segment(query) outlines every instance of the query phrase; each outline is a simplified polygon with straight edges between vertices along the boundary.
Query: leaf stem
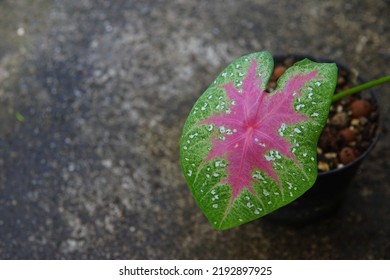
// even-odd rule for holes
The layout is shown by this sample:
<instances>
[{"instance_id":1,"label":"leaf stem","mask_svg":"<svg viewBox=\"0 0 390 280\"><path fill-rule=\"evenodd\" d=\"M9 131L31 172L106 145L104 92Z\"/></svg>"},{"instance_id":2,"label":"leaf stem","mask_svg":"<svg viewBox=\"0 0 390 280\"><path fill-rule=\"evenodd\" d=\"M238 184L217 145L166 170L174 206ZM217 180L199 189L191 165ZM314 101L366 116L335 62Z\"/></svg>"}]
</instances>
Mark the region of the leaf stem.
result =
<instances>
[{"instance_id":1,"label":"leaf stem","mask_svg":"<svg viewBox=\"0 0 390 280\"><path fill-rule=\"evenodd\" d=\"M345 97L359 92L382 84L388 82L390 82L390 75L389 75L363 84L349 89L338 93L334 95L332 99L332 103L341 99Z\"/></svg>"}]
</instances>

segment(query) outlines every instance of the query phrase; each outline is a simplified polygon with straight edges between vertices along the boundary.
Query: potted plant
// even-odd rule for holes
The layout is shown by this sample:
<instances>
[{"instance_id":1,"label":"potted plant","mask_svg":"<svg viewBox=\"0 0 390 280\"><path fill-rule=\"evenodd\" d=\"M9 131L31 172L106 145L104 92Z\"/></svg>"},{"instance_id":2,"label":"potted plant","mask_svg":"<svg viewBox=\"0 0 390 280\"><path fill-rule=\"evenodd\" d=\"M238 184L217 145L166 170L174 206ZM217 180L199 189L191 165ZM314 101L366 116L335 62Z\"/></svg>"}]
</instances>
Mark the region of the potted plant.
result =
<instances>
[{"instance_id":1,"label":"potted plant","mask_svg":"<svg viewBox=\"0 0 390 280\"><path fill-rule=\"evenodd\" d=\"M273 57L266 51L243 56L227 66L195 104L184 126L180 146L180 158L184 175L194 197L208 219L215 228L222 230L234 227L262 217L284 206L296 203L316 182L318 174L317 151L317 143L326 126L332 103L343 97L349 96L364 89L390 80L389 76L339 94L334 95L339 78L337 65L333 63L320 63L307 59L294 63L291 67L275 68ZM359 155L346 149L343 156L335 155L347 168ZM273 75L277 84L272 85L269 80ZM347 131L342 137L353 137ZM325 187L316 185L313 189L322 189Z\"/></svg>"}]
</instances>

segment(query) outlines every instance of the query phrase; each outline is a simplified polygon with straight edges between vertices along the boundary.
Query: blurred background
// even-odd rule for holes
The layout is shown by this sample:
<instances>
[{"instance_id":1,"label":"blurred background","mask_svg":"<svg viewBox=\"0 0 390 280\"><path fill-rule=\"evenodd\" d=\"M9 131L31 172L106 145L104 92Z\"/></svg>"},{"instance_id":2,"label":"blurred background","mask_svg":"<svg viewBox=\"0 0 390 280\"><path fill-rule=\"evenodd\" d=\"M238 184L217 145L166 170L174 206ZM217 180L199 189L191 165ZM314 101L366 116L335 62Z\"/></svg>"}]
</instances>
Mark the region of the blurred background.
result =
<instances>
[{"instance_id":1,"label":"blurred background","mask_svg":"<svg viewBox=\"0 0 390 280\"><path fill-rule=\"evenodd\" d=\"M193 104L220 71L234 59L248 53L267 50L273 54L296 53L320 56L349 65L368 80L389 74L390 56L390 2L375 0L277 1L273 0L213 1L174 0L170 1L79 0L55 1L0 0L0 259L390 259L390 179L389 168L390 148L389 123L390 84L378 88L383 123L381 140L363 164L340 211L331 217L304 227L291 227L260 220L223 232L216 231L210 226L193 199L182 175L179 160L179 141L183 124Z\"/></svg>"}]
</instances>

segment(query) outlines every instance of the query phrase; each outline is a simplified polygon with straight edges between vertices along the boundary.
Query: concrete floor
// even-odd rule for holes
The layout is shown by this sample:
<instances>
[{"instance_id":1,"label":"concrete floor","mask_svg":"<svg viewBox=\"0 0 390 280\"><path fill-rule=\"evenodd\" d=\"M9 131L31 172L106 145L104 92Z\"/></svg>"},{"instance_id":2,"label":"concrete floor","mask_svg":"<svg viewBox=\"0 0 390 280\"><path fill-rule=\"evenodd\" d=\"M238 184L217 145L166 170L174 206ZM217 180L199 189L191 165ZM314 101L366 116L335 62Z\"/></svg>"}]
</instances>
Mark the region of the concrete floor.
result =
<instances>
[{"instance_id":1,"label":"concrete floor","mask_svg":"<svg viewBox=\"0 0 390 280\"><path fill-rule=\"evenodd\" d=\"M363 164L350 189L344 205L334 216L304 227L289 227L261 220L224 232L215 231L208 223L193 199L182 176L179 161L179 140L183 124L194 102L219 72L232 60L246 53L267 50L274 54L289 53L312 54L347 64L368 79L389 75L390 55L390 2L366 0L291 1L255 0L233 1L124 1L88 0L52 1L0 0L0 259L390 259L390 176L389 172L390 144L389 84L378 88L383 123L382 138Z\"/></svg>"}]
</instances>

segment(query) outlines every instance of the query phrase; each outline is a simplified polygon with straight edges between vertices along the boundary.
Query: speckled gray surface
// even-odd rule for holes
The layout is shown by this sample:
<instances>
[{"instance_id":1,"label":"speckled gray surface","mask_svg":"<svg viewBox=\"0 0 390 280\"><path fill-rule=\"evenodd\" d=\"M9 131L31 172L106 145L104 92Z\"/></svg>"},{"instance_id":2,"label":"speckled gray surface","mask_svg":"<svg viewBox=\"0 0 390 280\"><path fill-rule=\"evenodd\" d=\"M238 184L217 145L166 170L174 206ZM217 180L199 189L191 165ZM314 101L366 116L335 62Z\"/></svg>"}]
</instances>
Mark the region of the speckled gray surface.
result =
<instances>
[{"instance_id":1,"label":"speckled gray surface","mask_svg":"<svg viewBox=\"0 0 390 280\"><path fill-rule=\"evenodd\" d=\"M389 160L390 156L389 115L390 93L379 95L382 107L383 131L380 141L364 163L342 208L334 216L309 226L297 228L274 224L261 220L224 232L214 231L199 210L191 196L180 170L178 146L182 126L193 103L224 66L233 59L249 52L268 50L272 53L309 53L345 63L356 69L369 80L389 72L390 56L390 1L271 1L108 1L98 0L50 1L2 0L0 4L0 198L0 259L386 259L390 258L390 189ZM390 92L390 85L380 86L380 92ZM16 119L19 112L24 118L23 123Z\"/></svg>"}]
</instances>

